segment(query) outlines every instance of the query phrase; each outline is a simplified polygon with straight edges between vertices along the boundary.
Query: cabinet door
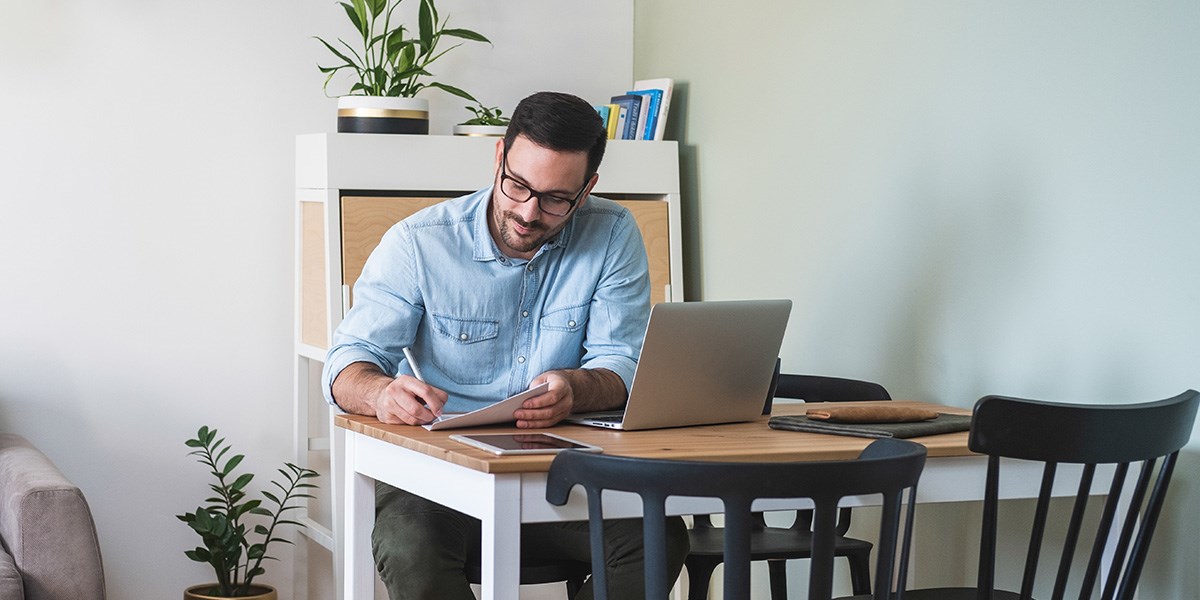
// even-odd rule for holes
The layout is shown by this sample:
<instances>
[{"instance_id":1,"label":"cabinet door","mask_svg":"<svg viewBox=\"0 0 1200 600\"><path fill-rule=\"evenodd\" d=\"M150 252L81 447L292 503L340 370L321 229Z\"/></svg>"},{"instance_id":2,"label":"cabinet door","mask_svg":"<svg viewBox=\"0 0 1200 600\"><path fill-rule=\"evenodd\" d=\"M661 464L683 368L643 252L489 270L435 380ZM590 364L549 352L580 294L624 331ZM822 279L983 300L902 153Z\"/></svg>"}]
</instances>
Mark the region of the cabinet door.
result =
<instances>
[{"instance_id":1,"label":"cabinet door","mask_svg":"<svg viewBox=\"0 0 1200 600\"><path fill-rule=\"evenodd\" d=\"M351 289L360 275L368 257L391 226L418 211L454 196L436 197L343 196L342 201L342 282ZM342 310L349 310L349 304ZM350 296L351 305L354 299Z\"/></svg>"},{"instance_id":2,"label":"cabinet door","mask_svg":"<svg viewBox=\"0 0 1200 600\"><path fill-rule=\"evenodd\" d=\"M669 205L665 200L653 199L643 199L635 200L609 196L631 211L639 227L647 252L652 305L669 300L668 290L671 284L671 264L669 232Z\"/></svg>"}]
</instances>

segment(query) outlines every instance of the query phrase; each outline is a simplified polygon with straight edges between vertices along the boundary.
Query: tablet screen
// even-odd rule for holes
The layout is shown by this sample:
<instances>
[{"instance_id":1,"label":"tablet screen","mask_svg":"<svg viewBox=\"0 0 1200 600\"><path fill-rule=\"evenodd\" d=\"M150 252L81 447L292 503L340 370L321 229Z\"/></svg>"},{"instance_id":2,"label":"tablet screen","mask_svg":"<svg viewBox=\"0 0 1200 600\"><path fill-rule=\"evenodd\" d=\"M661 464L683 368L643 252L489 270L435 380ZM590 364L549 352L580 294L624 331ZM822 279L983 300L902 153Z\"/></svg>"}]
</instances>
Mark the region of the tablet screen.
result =
<instances>
[{"instance_id":1,"label":"tablet screen","mask_svg":"<svg viewBox=\"0 0 1200 600\"><path fill-rule=\"evenodd\" d=\"M542 433L530 433L526 434L490 434L468 435L454 435L452 439L489 450L498 453L519 453L554 452L568 449L595 450L593 446L558 436Z\"/></svg>"}]
</instances>

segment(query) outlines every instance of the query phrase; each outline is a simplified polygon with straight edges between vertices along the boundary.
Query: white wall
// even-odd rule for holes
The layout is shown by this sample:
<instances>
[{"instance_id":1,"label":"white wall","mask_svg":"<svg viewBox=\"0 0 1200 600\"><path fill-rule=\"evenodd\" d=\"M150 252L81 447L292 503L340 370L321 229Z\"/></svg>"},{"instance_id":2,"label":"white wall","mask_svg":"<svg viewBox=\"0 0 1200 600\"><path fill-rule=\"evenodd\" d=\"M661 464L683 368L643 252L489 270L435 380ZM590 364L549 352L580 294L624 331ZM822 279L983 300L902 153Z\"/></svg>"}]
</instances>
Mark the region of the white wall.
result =
<instances>
[{"instance_id":1,"label":"white wall","mask_svg":"<svg viewBox=\"0 0 1200 600\"><path fill-rule=\"evenodd\" d=\"M292 441L293 135L335 129L334 100L324 97L315 64L327 57L312 35L348 35L343 12L334 1L209 3L59 0L54 2L4 2L0 11L0 331L0 429L23 434L41 447L86 494L97 520L111 599L177 597L186 585L212 580L206 568L182 556L199 539L172 516L193 508L207 495L207 473L187 455L183 442L203 423L218 427L247 459L245 465L265 479L290 455ZM445 0L438 4L454 25L478 30L496 43L466 45L434 64L440 80L459 85L508 113L520 97L542 88L572 91L598 104L631 83L633 1L559 4L525 0L491 3ZM448 133L452 124L469 118L460 101L435 90L431 94L434 133ZM291 598L291 552L276 548L283 561L269 570L268 580Z\"/></svg>"},{"instance_id":2,"label":"white wall","mask_svg":"<svg viewBox=\"0 0 1200 600\"><path fill-rule=\"evenodd\" d=\"M785 370L875 379L886 384L894 396L965 406L988 393L1088 402L1127 402L1162 398L1199 386L1200 265L1200 87L1195 57L1200 56L1200 5L1193 1L1115 2L788 2L756 0L734 4L657 0L636 3L635 77L673 76L684 87L671 124L684 156L685 249L689 299L788 297L796 302L782 352ZM1171 513L1158 535L1156 558L1141 586L1143 599L1200 597L1194 527L1186 516L1198 513L1196 453L1192 448L1178 473ZM971 541L932 521L955 515L927 511L927 532L943 529L919 550L933 567L917 571L920 585L972 578Z\"/></svg>"}]
</instances>

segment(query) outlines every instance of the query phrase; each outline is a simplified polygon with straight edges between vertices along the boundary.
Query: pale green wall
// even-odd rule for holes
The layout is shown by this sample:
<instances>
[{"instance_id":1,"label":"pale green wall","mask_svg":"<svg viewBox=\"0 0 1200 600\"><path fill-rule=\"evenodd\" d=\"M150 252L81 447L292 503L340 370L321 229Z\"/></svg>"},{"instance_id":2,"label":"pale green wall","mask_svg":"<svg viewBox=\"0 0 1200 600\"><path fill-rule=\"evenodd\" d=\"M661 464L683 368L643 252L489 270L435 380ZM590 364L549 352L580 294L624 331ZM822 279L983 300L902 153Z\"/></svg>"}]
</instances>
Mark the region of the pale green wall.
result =
<instances>
[{"instance_id":1,"label":"pale green wall","mask_svg":"<svg viewBox=\"0 0 1200 600\"><path fill-rule=\"evenodd\" d=\"M1155 399L1200 386L1200 244L1200 2L847 2L638 0L635 15L635 77L673 76L681 85L670 128L682 145L688 290L690 300L785 296L796 302L782 353L786 370L870 378L885 382L895 395L965 406L987 393L1106 403ZM1178 508L1158 534L1158 560L1142 584L1142 599L1200 597L1194 527L1182 515L1199 513L1195 489L1200 479L1195 451L1185 458L1174 488ZM958 553L973 543L947 544L940 539L922 549L928 556ZM950 578L920 572L928 584Z\"/></svg>"}]
</instances>

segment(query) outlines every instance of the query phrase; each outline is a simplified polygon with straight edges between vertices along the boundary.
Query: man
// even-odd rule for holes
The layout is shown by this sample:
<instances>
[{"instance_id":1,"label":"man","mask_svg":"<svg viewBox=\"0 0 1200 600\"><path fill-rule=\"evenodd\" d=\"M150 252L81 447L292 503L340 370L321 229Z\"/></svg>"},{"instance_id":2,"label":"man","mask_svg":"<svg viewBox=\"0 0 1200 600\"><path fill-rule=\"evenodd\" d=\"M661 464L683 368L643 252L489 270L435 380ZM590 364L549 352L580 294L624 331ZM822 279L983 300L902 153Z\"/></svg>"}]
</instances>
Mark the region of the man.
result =
<instances>
[{"instance_id":1,"label":"man","mask_svg":"<svg viewBox=\"0 0 1200 600\"><path fill-rule=\"evenodd\" d=\"M570 413L619 408L627 398L648 318L649 282L645 249L632 215L617 203L590 196L605 149L606 133L597 114L584 100L566 94L541 92L524 99L515 110L505 138L496 145L494 183L490 188L425 209L392 227L368 260L355 287L355 303L337 331L322 374L327 399L349 412L374 416L386 423L417 425L427 423L444 411L467 412L544 382L548 391L525 401L515 414L518 428L553 427ZM467 561L479 561L480 527L477 520L390 486L378 483L376 526L371 540L377 566L392 599L474 599L462 570ZM610 598L644 598L640 520L620 520L606 526ZM522 532L522 556L590 561L587 523L524 525ZM669 534L672 567L677 575L686 555L687 535L681 520L672 519ZM403 357L405 347L412 347L416 368ZM579 595L591 598L590 584Z\"/></svg>"}]
</instances>

